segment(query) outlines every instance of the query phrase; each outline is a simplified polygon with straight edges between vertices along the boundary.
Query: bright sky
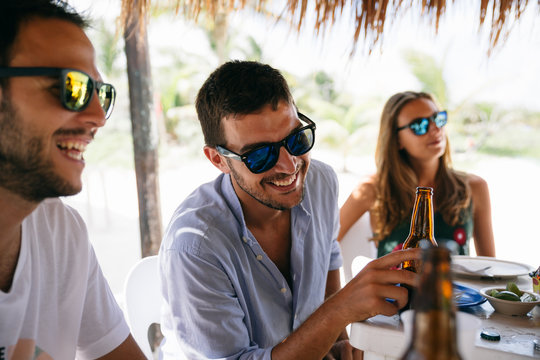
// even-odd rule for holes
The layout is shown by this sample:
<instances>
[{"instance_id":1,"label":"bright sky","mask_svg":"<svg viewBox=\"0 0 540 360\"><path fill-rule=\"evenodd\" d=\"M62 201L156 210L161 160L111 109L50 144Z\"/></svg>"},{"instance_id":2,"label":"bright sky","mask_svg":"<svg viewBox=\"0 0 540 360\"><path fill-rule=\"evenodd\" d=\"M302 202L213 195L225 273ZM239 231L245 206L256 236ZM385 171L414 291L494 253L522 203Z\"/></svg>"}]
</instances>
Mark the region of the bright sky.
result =
<instances>
[{"instance_id":1,"label":"bright sky","mask_svg":"<svg viewBox=\"0 0 540 360\"><path fill-rule=\"evenodd\" d=\"M344 23L329 34L324 42L320 40L312 40L313 33L309 30L304 32L301 37L281 35L286 32L282 30L267 31L263 43L267 45L270 53L275 55L273 63L279 67L292 67L298 72L314 68L324 68L344 81L344 86L350 89L355 89L360 95L365 94L381 93L389 95L417 86L401 55L404 49L414 49L434 56L439 62L444 64L444 76L449 85L452 99L456 102L464 98L472 96L482 99L489 99L510 105L519 104L540 109L539 95L540 32L538 26L534 27L533 17L538 16L536 11L529 11L526 18L515 28L507 42L494 53L491 58L487 57L487 35L478 36L477 23L477 11L471 11L467 14L466 8L450 9L440 26L439 35L435 35L432 27L408 16L398 22L387 24L388 33L384 34L383 52L376 51L369 57L360 53L353 58L348 57L351 46L352 27ZM284 43L294 52L283 51ZM245 27L257 28L254 22Z\"/></svg>"},{"instance_id":2,"label":"bright sky","mask_svg":"<svg viewBox=\"0 0 540 360\"><path fill-rule=\"evenodd\" d=\"M487 27L483 27L481 36L478 30L478 10L467 5L450 5L440 25L439 34L435 35L432 26L414 19L411 11L398 21L387 20L382 52L377 48L369 57L364 54L361 43L355 56L350 58L353 29L347 17L324 36L315 37L309 18L300 35L286 25L282 25L245 11L233 14L230 20L235 26L255 37L263 47L264 60L276 68L300 75L323 69L334 77L338 85L361 96L379 95L385 98L396 92L411 89L418 89L418 85L405 64L402 54L405 49L415 49L433 56L444 65L444 77L449 85L451 102L457 103L468 97L498 102L502 107L519 106L540 110L540 66L540 27L533 22L538 15L538 7L533 1L520 22L515 25L507 41L501 46L497 47L491 57L487 57ZM209 54L209 46L205 35L184 22L180 16L172 17L172 21L150 22L150 48L154 49L167 47L196 53ZM121 0L71 0L78 10L88 10L91 17L103 16L111 18L111 27ZM160 60L153 53L152 64L158 64Z\"/></svg>"}]
</instances>

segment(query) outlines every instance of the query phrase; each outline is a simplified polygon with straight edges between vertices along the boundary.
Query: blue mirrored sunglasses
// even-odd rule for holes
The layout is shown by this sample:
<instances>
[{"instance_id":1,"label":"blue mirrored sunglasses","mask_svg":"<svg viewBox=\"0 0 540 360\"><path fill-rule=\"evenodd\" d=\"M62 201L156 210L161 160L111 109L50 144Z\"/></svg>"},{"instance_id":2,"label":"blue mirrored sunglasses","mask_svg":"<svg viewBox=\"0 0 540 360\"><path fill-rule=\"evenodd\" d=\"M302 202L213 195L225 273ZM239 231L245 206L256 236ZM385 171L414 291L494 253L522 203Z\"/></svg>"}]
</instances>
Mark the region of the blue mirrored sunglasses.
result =
<instances>
[{"instance_id":1,"label":"blue mirrored sunglasses","mask_svg":"<svg viewBox=\"0 0 540 360\"><path fill-rule=\"evenodd\" d=\"M64 68L44 67L0 67L0 78L13 77L38 76L47 76L58 77L60 81L60 100L63 107L70 111L79 112L84 110L90 104L95 92L97 95L101 106L105 114L105 118L108 119L112 112L116 95L116 91L113 85L96 81L88 74L80 70Z\"/></svg>"},{"instance_id":2,"label":"blue mirrored sunglasses","mask_svg":"<svg viewBox=\"0 0 540 360\"><path fill-rule=\"evenodd\" d=\"M296 130L280 141L273 143L263 145L247 152L241 155L229 150L222 146L216 146L216 150L223 156L237 160L242 161L251 172L257 174L270 170L278 162L280 150L282 146L293 156L300 156L310 151L314 144L315 138L315 132L316 126L314 122L305 115L298 113L299 118L309 125L307 125Z\"/></svg>"},{"instance_id":3,"label":"blue mirrored sunglasses","mask_svg":"<svg viewBox=\"0 0 540 360\"><path fill-rule=\"evenodd\" d=\"M443 126L447 124L447 111L441 111L436 113L429 117L417 118L413 120L408 124L404 126L397 128L397 132L407 128L411 129L415 135L419 136L423 135L427 133L429 129L429 124L431 120L438 128L442 128Z\"/></svg>"}]
</instances>

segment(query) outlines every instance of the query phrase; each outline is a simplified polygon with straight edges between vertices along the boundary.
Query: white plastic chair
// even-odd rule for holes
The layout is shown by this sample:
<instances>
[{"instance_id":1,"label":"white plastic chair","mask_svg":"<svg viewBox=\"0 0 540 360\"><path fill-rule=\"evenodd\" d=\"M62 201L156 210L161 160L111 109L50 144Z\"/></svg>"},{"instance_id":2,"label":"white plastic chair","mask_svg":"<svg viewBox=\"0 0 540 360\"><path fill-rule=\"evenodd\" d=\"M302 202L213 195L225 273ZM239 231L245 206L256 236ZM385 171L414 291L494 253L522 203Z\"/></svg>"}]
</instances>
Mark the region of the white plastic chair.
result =
<instances>
[{"instance_id":1,"label":"white plastic chair","mask_svg":"<svg viewBox=\"0 0 540 360\"><path fill-rule=\"evenodd\" d=\"M369 212L367 212L357 220L344 236L340 242L340 244L343 260L343 276L344 284L350 281L368 262L377 257L377 250L374 244L374 242L369 240L372 236L372 232L370 222L370 217ZM353 269L353 261L356 263Z\"/></svg>"},{"instance_id":2,"label":"white plastic chair","mask_svg":"<svg viewBox=\"0 0 540 360\"><path fill-rule=\"evenodd\" d=\"M160 309L161 305L160 282L158 268L157 256L150 256L142 259L134 265L128 274L124 285L125 307L126 318L132 334L135 340L147 358L154 359L151 349L148 337L148 328L154 323L160 324Z\"/></svg>"}]
</instances>

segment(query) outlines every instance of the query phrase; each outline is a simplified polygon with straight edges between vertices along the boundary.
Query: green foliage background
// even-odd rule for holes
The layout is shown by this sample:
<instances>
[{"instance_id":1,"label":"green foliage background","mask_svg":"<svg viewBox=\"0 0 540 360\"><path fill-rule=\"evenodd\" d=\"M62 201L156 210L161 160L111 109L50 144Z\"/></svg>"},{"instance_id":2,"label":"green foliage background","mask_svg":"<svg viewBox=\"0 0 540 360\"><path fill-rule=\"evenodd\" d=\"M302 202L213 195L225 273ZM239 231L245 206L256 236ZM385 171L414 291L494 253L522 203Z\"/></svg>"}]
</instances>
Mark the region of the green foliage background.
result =
<instances>
[{"instance_id":1,"label":"green foliage background","mask_svg":"<svg viewBox=\"0 0 540 360\"><path fill-rule=\"evenodd\" d=\"M231 57L266 62L264 44L259 44L254 37L232 27L226 19L217 24L202 21L196 26L207 38L210 57L202 57L196 53L174 51L169 48L153 49L161 57L169 59L167 65L157 65L152 68L154 83L156 118L159 125L161 152L165 160L169 154L184 154L188 160L200 158L203 141L193 104L199 87L209 73L225 59ZM540 113L522 109L503 108L495 103L475 102L466 100L456 103L445 77L445 65L428 54L408 49L401 54L409 69L419 85L417 89L434 94L441 107L449 112L449 129L453 152L457 154L501 156L540 159ZM353 156L371 156L374 152L377 138L380 112L386 99L376 94L370 97L359 98L336 86L336 79L321 69L306 76L284 73L290 85L298 107L317 123L317 146L335 151L343 157L344 171L348 171L346 159ZM133 166L128 100L128 89L123 51L123 41L102 20L90 34L98 50L100 69L117 88L120 95L113 115L87 153L87 158L97 163L116 166ZM171 21L165 12L155 13L152 22Z\"/></svg>"}]
</instances>

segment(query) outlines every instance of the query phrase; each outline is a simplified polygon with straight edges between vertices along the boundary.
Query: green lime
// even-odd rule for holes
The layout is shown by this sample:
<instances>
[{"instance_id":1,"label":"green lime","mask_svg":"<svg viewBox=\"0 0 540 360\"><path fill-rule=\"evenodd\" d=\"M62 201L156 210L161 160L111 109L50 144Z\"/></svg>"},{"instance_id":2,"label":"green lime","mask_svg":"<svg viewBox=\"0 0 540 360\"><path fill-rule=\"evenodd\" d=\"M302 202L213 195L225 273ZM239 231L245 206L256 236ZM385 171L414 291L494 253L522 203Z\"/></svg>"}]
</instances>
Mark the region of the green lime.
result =
<instances>
[{"instance_id":1,"label":"green lime","mask_svg":"<svg viewBox=\"0 0 540 360\"><path fill-rule=\"evenodd\" d=\"M514 293L513 292L504 290L499 292L495 295L491 295L494 297L498 299L513 301L520 301L520 297L518 296Z\"/></svg>"},{"instance_id":2,"label":"green lime","mask_svg":"<svg viewBox=\"0 0 540 360\"><path fill-rule=\"evenodd\" d=\"M491 297L496 297L496 295L500 292L496 289L492 289L490 293L487 295L493 296Z\"/></svg>"},{"instance_id":3,"label":"green lime","mask_svg":"<svg viewBox=\"0 0 540 360\"><path fill-rule=\"evenodd\" d=\"M523 293L518 287L515 283L511 282L508 282L506 288L506 290L511 292L515 294L519 297L520 297L524 294Z\"/></svg>"}]
</instances>

